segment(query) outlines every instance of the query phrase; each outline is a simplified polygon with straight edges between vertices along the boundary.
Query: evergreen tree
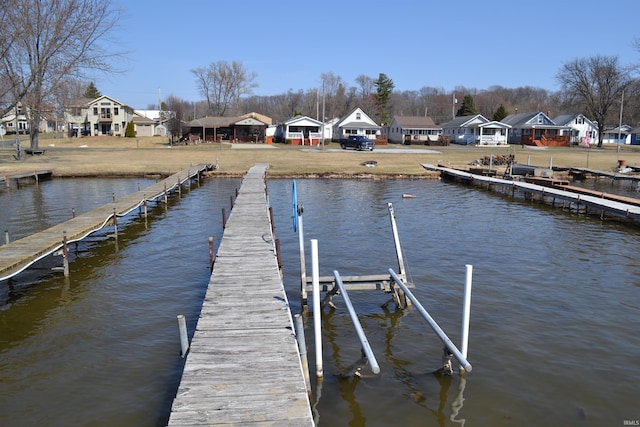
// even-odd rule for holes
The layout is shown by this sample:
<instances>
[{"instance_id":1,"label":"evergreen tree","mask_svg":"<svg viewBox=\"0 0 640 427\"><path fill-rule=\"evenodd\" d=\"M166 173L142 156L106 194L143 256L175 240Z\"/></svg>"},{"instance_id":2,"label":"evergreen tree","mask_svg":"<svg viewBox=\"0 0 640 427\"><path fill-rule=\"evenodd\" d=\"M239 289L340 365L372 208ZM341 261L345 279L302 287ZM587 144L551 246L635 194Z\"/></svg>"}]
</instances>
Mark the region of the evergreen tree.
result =
<instances>
[{"instance_id":1,"label":"evergreen tree","mask_svg":"<svg viewBox=\"0 0 640 427\"><path fill-rule=\"evenodd\" d=\"M131 122L128 122L125 130L125 137L129 138L133 138L136 136L135 133L135 129L133 121L129 121Z\"/></svg>"},{"instance_id":2,"label":"evergreen tree","mask_svg":"<svg viewBox=\"0 0 640 427\"><path fill-rule=\"evenodd\" d=\"M98 98L102 95L93 82L90 82L87 87L84 93L84 97L92 100Z\"/></svg>"},{"instance_id":3,"label":"evergreen tree","mask_svg":"<svg viewBox=\"0 0 640 427\"><path fill-rule=\"evenodd\" d=\"M500 105L493 115L492 120L496 121L500 121L509 115L508 111L505 108L503 104L500 104Z\"/></svg>"},{"instance_id":4,"label":"evergreen tree","mask_svg":"<svg viewBox=\"0 0 640 427\"><path fill-rule=\"evenodd\" d=\"M457 117L474 115L478 114L478 113L475 107L473 98L470 94L466 94L464 98L462 104L460 108L456 114Z\"/></svg>"},{"instance_id":5,"label":"evergreen tree","mask_svg":"<svg viewBox=\"0 0 640 427\"><path fill-rule=\"evenodd\" d=\"M390 123L390 97L394 87L393 81L383 73L380 73L378 79L374 83L377 89L375 97L379 113L380 124L382 125Z\"/></svg>"}]
</instances>

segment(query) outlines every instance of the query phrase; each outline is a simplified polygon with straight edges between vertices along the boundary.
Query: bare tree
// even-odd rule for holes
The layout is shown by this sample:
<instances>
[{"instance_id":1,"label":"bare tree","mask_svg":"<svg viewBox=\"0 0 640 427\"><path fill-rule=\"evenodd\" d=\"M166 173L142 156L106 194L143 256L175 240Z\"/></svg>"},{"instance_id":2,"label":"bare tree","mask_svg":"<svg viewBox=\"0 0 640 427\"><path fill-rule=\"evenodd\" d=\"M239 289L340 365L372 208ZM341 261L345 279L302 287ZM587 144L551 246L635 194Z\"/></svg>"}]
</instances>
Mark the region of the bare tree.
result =
<instances>
[{"instance_id":1,"label":"bare tree","mask_svg":"<svg viewBox=\"0 0 640 427\"><path fill-rule=\"evenodd\" d=\"M99 44L104 41L117 22L117 13L108 0L13 0L3 3L4 20L2 32L14 34L14 38L0 59L3 78L11 84L12 100L0 111L3 115L19 103L23 104L28 115L32 150L38 149L39 125L43 103L49 101L53 91L63 79L70 77L81 77L87 70L113 71L109 60L122 53L115 53L112 45L107 49Z\"/></svg>"},{"instance_id":2,"label":"bare tree","mask_svg":"<svg viewBox=\"0 0 640 427\"><path fill-rule=\"evenodd\" d=\"M235 104L239 104L240 98L244 95L250 95L257 84L253 82L257 76L256 73L251 73L246 70L241 62L235 61L231 63L224 61L218 61L206 67L202 67L191 70L196 78L196 83L200 92L205 98L209 109L208 113L220 116L224 116L228 108Z\"/></svg>"},{"instance_id":3,"label":"bare tree","mask_svg":"<svg viewBox=\"0 0 640 427\"><path fill-rule=\"evenodd\" d=\"M565 91L580 105L584 108L586 115L597 122L599 134L598 147L602 146L605 124L612 107L617 104L626 88L630 86L632 82L630 74L631 68L620 65L617 57L603 56L596 56L588 58L577 59L563 65L557 75L558 80Z\"/></svg>"},{"instance_id":4,"label":"bare tree","mask_svg":"<svg viewBox=\"0 0 640 427\"><path fill-rule=\"evenodd\" d=\"M173 95L169 95L166 99L165 103L163 103L166 108L162 111L166 114L166 121L168 129L171 135L171 141L173 142L175 138L180 138L183 134L183 125L191 106L189 102Z\"/></svg>"}]
</instances>

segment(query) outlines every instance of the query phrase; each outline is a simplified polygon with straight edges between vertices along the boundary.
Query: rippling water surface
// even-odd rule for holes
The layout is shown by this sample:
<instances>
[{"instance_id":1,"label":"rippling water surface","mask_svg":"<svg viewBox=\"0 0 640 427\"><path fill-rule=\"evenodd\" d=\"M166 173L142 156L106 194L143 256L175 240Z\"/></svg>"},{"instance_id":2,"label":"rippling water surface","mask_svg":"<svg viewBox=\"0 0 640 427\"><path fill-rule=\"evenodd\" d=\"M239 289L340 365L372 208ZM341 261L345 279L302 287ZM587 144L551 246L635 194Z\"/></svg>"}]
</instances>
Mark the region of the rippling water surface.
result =
<instances>
[{"instance_id":1,"label":"rippling water surface","mask_svg":"<svg viewBox=\"0 0 640 427\"><path fill-rule=\"evenodd\" d=\"M313 411L320 426L569 425L622 425L627 420L639 420L640 337L640 268L635 248L640 247L639 228L569 213L467 187L438 181L298 180L299 201L303 203L307 270L310 275L310 239L318 239L321 275L384 274L388 268L398 268L386 203L393 202L409 277L416 285L415 294L455 343L459 343L465 264L474 265L469 359L475 369L465 377L441 378L430 373L441 365L442 345L415 309L396 310L382 291L350 293L382 371L377 377L364 370L362 378L341 379L340 373L360 357L360 347L341 296L333 298L337 309L323 312L324 379L313 382ZM48 270L61 261L52 259L2 286L0 298L0 425L164 426L182 369L176 315L185 314L192 332L208 279L208 236L222 234L221 213L240 180L211 180L178 198L172 197L169 208L154 206L147 221L132 213L115 243L108 229L77 245L68 280ZM0 224L17 236L33 233L33 225L22 231L15 213L34 215L42 228L66 219L72 197L77 197L76 208L99 193L102 199L81 209L89 210L137 188L138 181L85 180L51 181L45 192L41 186L0 191ZM298 238L291 225L291 180L269 180L269 194L282 251L286 289L294 312L300 312ZM312 315L305 313L311 372L315 372L313 350ZM417 197L402 200L403 192Z\"/></svg>"}]
</instances>

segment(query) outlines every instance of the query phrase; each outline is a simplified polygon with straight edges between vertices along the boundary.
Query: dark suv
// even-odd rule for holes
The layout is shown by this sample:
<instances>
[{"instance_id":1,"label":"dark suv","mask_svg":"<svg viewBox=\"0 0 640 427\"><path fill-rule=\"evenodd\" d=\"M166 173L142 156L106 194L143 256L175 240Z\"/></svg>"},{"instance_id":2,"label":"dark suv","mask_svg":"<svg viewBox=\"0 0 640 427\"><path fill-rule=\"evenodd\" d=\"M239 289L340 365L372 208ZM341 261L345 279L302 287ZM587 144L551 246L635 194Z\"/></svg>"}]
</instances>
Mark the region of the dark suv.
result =
<instances>
[{"instance_id":1,"label":"dark suv","mask_svg":"<svg viewBox=\"0 0 640 427\"><path fill-rule=\"evenodd\" d=\"M351 148L358 150L367 150L372 151L375 146L375 142L367 137L359 135L352 135L345 139L341 139L340 144L342 149Z\"/></svg>"}]
</instances>

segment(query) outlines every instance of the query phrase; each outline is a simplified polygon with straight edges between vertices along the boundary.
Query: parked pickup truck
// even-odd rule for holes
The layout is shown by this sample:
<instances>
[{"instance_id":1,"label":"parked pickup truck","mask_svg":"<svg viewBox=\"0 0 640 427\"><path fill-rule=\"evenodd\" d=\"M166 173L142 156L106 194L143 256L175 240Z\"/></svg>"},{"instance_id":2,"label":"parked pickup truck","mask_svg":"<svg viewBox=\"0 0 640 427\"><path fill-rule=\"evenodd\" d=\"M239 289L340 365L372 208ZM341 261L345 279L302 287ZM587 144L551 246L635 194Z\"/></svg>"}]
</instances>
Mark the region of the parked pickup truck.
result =
<instances>
[{"instance_id":1,"label":"parked pickup truck","mask_svg":"<svg viewBox=\"0 0 640 427\"><path fill-rule=\"evenodd\" d=\"M367 137L360 135L353 135L346 138L340 139L340 145L342 149L351 148L358 150L367 150L372 151L375 146L375 142Z\"/></svg>"}]
</instances>

